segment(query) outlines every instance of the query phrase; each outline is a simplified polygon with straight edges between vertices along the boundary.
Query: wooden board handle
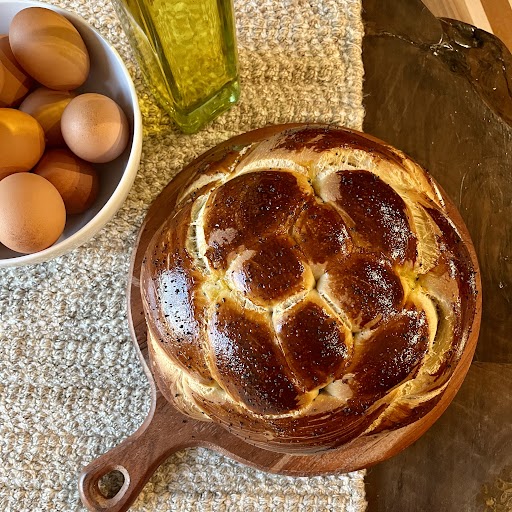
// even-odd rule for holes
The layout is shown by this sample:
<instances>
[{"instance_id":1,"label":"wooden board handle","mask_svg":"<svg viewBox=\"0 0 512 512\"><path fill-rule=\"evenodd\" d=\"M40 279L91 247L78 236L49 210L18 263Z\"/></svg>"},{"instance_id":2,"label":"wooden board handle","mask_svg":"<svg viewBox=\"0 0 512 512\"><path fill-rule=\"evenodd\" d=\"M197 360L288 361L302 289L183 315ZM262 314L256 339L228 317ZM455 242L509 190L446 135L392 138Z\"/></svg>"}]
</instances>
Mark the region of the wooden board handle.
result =
<instances>
[{"instance_id":1,"label":"wooden board handle","mask_svg":"<svg viewBox=\"0 0 512 512\"><path fill-rule=\"evenodd\" d=\"M175 451L198 444L191 439L189 426L183 423L183 416L174 409L163 397L159 396L150 411L147 418L139 429L119 445L96 459L82 470L79 481L79 489L81 500L89 510L94 511L122 512L128 510L156 469ZM113 471L119 471L124 478L124 482L115 496L111 497L105 497L100 490L99 485L101 478Z\"/></svg>"}]
</instances>

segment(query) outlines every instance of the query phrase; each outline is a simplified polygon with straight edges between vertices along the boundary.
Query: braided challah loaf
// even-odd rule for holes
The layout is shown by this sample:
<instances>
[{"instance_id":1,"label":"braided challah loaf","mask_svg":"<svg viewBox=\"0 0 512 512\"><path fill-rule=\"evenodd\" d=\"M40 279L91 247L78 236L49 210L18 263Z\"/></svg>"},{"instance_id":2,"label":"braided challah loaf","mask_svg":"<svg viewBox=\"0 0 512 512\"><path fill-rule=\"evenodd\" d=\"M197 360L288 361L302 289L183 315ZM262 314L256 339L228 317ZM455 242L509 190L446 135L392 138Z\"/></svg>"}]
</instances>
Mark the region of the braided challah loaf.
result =
<instances>
[{"instance_id":1,"label":"braided challah loaf","mask_svg":"<svg viewBox=\"0 0 512 512\"><path fill-rule=\"evenodd\" d=\"M305 453L333 448L360 436L405 426L426 414L438 402L464 349L477 314L477 270L471 247L462 242L465 227L429 175L402 153L374 139L352 131L315 125L293 128L209 155L191 169L176 193L176 204L170 204L168 219L151 240L143 265L141 282L153 368L165 396L187 415L217 422L252 443L277 451Z\"/></svg>"}]
</instances>

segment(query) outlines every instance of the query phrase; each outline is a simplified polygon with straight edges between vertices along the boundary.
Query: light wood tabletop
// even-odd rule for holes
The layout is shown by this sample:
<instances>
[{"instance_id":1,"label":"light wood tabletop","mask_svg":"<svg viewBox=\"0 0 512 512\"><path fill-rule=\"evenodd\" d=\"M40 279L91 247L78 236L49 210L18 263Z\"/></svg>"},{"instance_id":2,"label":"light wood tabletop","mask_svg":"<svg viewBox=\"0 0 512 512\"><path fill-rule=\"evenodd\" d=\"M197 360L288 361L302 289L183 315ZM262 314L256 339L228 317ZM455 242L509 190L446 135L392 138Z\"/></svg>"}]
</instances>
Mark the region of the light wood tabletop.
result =
<instances>
[{"instance_id":1,"label":"light wood tabletop","mask_svg":"<svg viewBox=\"0 0 512 512\"><path fill-rule=\"evenodd\" d=\"M424 4L430 9L433 14L439 17L447 17L460 20L469 23L496 35L512 50L512 0L423 0Z\"/></svg>"}]
</instances>

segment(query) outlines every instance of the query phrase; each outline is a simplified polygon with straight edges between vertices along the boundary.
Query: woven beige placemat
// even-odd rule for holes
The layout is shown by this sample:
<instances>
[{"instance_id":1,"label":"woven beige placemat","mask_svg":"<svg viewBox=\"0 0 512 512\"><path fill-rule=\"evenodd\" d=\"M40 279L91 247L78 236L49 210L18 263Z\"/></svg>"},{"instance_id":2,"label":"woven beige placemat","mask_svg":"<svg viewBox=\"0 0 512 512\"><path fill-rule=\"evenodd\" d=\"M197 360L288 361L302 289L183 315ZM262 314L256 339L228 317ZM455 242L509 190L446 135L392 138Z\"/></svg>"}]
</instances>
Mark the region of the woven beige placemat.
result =
<instances>
[{"instance_id":1,"label":"woven beige placemat","mask_svg":"<svg viewBox=\"0 0 512 512\"><path fill-rule=\"evenodd\" d=\"M56 4L79 13L106 36L120 52L134 78L140 99L145 128L142 162L133 189L119 213L92 241L63 257L41 265L0 271L0 511L80 511L76 478L82 467L136 430L145 417L149 404L149 387L134 352L127 325L125 291L130 254L138 228L150 203L181 167L212 146L233 135L268 124L296 121L320 121L360 128L363 120L361 43L363 32L360 0L235 0L241 64L242 99L235 108L195 136L180 135L154 102L142 79L108 0L56 0ZM271 475L248 468L203 448L176 453L159 469L132 508L137 511L338 511L357 512L365 509L363 472L331 477L294 478Z\"/></svg>"}]
</instances>

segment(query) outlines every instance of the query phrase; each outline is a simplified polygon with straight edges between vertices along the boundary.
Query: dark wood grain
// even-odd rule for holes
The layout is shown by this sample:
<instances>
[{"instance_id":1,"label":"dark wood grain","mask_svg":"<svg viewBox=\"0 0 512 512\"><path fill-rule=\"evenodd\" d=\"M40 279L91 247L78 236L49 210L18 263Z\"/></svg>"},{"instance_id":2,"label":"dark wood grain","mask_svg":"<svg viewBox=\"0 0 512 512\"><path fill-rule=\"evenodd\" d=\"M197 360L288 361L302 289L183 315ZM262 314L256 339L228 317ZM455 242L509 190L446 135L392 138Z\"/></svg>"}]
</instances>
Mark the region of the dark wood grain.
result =
<instances>
[{"instance_id":1,"label":"dark wood grain","mask_svg":"<svg viewBox=\"0 0 512 512\"><path fill-rule=\"evenodd\" d=\"M511 51L512 49L512 0L424 0L424 2L434 15L438 17L445 17L462 21L494 34L504 42Z\"/></svg>"},{"instance_id":2,"label":"dark wood grain","mask_svg":"<svg viewBox=\"0 0 512 512\"><path fill-rule=\"evenodd\" d=\"M471 367L460 391L446 412L426 434L412 446L391 460L369 470L366 485L370 512L400 511L493 512L512 510L512 427L512 393L512 364L482 363L475 362Z\"/></svg>"},{"instance_id":3,"label":"dark wood grain","mask_svg":"<svg viewBox=\"0 0 512 512\"><path fill-rule=\"evenodd\" d=\"M363 59L365 67L365 131L384 138L405 151L427 168L457 204L475 243L483 278L484 302L481 333L476 352L476 359L461 390L441 419L411 447L397 456L372 468L367 475L366 486L369 512L395 510L401 512L431 510L452 512L511 511L512 460L510 380L512 376L512 207L512 57L500 40L471 26L451 20L437 20L419 0L363 0L366 34L363 46Z\"/></svg>"},{"instance_id":4,"label":"dark wood grain","mask_svg":"<svg viewBox=\"0 0 512 512\"><path fill-rule=\"evenodd\" d=\"M430 171L458 207L474 241L482 273L484 300L481 334L476 353L478 361L511 363L510 334L512 330L512 203L512 56L503 44L494 36L464 24L436 19L419 0L365 0L364 16L367 29L363 45L363 59L365 67L365 116L364 131L385 140L404 151Z\"/></svg>"},{"instance_id":5,"label":"dark wood grain","mask_svg":"<svg viewBox=\"0 0 512 512\"><path fill-rule=\"evenodd\" d=\"M135 499L158 465L174 451L193 446L208 447L243 463L263 470L287 475L304 476L347 472L373 465L396 454L415 441L433 424L446 408L457 392L471 362L476 342L479 324L479 311L476 316L473 333L441 399L431 411L411 425L395 430L359 438L338 449L318 455L289 455L265 450L246 443L214 423L197 421L184 416L167 403L158 389L159 375L155 374L157 386L154 385L153 375L148 366L147 335L139 284L140 270L145 251L153 235L166 218L175 202L180 183L184 183L196 167L230 147L265 138L286 127L276 126L254 131L234 138L216 147L185 168L161 193L150 208L141 229L132 260L130 285L128 291L130 328L136 347L145 370L152 385L153 395L150 413L138 431L116 448L98 458L83 470L79 486L82 500L90 510L125 511ZM101 477L114 469L122 472L125 477L125 483L117 495L109 499L104 498L99 491L98 482ZM470 240L461 219L452 205L448 201L448 211L460 229L463 240ZM470 250L475 267L477 267L474 251Z\"/></svg>"}]
</instances>

